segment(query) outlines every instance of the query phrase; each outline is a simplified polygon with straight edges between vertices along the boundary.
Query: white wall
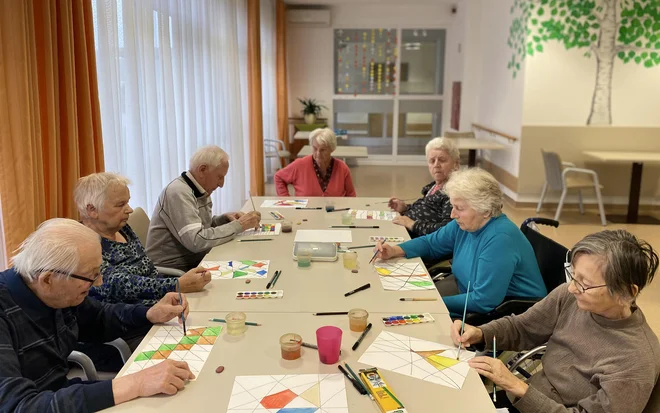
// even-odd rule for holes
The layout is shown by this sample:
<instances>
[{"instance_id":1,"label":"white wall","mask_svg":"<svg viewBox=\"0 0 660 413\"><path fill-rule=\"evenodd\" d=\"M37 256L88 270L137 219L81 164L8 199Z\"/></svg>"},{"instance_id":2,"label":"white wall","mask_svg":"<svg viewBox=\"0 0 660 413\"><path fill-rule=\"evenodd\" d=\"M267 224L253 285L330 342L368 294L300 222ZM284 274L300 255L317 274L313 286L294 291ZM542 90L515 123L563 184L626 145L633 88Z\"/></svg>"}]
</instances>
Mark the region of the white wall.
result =
<instances>
[{"instance_id":1,"label":"white wall","mask_svg":"<svg viewBox=\"0 0 660 413\"><path fill-rule=\"evenodd\" d=\"M332 17L332 28L318 28L302 27L290 24L287 28L287 58L289 93L289 110L291 116L299 116L301 107L297 100L298 97L314 97L330 108L323 111L322 116L327 117L332 123L333 78L334 50L333 29L340 28L449 28L452 24L454 17L451 12L451 3L438 1L437 4L425 4L409 5L365 4L360 5L342 4L331 7ZM447 41L447 61L455 60L456 47L451 45L452 34L450 29ZM447 89L448 79L457 77L449 69L446 73L445 91Z\"/></svg>"},{"instance_id":2,"label":"white wall","mask_svg":"<svg viewBox=\"0 0 660 413\"><path fill-rule=\"evenodd\" d=\"M515 81L506 66L510 56L507 41L511 19L509 10L514 0L482 1L467 0L471 5L477 7L481 2L481 12L478 36L472 33L466 48L475 48L482 58L474 58L479 81L473 91L477 96L475 122L507 134L520 137L523 116L524 70L520 70ZM520 142L510 143L502 138L488 137L506 144L508 149L499 151L486 151L485 158L514 176L519 176ZM476 11L469 18L468 24L475 24Z\"/></svg>"}]
</instances>

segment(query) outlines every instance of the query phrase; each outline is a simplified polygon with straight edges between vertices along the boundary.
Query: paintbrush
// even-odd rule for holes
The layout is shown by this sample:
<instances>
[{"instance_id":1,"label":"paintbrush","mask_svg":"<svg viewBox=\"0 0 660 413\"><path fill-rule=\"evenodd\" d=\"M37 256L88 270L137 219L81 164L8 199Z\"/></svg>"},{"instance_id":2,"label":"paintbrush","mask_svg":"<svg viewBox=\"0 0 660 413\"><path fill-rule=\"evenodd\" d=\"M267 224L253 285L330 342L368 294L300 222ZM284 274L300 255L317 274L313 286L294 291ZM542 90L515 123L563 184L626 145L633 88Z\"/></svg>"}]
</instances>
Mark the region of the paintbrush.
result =
<instances>
[{"instance_id":1,"label":"paintbrush","mask_svg":"<svg viewBox=\"0 0 660 413\"><path fill-rule=\"evenodd\" d=\"M469 295L470 285L470 280L468 283L465 301L464 309L461 328L461 333L460 331L458 350L456 360L459 360L460 356L461 348L461 344L460 340L463 336L465 323L466 313Z\"/></svg>"}]
</instances>

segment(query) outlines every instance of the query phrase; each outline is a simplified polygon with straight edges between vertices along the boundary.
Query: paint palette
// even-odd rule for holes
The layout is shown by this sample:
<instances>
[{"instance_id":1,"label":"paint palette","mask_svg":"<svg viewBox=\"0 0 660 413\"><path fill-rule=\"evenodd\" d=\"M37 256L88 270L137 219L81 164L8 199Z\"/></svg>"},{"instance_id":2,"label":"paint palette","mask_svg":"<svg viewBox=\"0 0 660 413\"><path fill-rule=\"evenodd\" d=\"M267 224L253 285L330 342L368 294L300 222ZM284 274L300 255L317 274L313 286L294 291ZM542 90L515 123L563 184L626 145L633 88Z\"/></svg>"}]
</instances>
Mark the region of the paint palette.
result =
<instances>
[{"instance_id":1,"label":"paint palette","mask_svg":"<svg viewBox=\"0 0 660 413\"><path fill-rule=\"evenodd\" d=\"M394 237L374 236L370 236L369 239L370 242L403 242L405 241L403 237Z\"/></svg>"},{"instance_id":2,"label":"paint palette","mask_svg":"<svg viewBox=\"0 0 660 413\"><path fill-rule=\"evenodd\" d=\"M433 322L435 321L433 317L430 313L425 313L421 314L400 315L394 316L382 317L382 321L386 327L408 325L426 323Z\"/></svg>"},{"instance_id":3,"label":"paint palette","mask_svg":"<svg viewBox=\"0 0 660 413\"><path fill-rule=\"evenodd\" d=\"M239 291L236 295L236 299L266 299L283 298L283 290L266 290L264 291Z\"/></svg>"}]
</instances>

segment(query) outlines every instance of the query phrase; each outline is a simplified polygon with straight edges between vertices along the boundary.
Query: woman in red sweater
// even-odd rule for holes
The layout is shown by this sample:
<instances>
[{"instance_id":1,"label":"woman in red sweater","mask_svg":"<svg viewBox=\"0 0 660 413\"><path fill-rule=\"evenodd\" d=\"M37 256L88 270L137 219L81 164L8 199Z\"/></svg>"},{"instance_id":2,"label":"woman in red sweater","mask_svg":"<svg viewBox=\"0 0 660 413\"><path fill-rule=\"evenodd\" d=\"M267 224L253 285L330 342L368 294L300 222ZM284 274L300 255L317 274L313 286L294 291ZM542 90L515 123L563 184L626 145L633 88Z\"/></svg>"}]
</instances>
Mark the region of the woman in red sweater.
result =
<instances>
[{"instance_id":1,"label":"woman in red sweater","mask_svg":"<svg viewBox=\"0 0 660 413\"><path fill-rule=\"evenodd\" d=\"M304 196L309 197L355 197L356 193L352 181L350 171L346 163L331 156L337 145L335 133L327 128L312 130L309 140L313 150L311 155L298 159L286 167L278 171L274 177L276 189L278 196L290 196L287 185L293 185L296 197Z\"/></svg>"}]
</instances>

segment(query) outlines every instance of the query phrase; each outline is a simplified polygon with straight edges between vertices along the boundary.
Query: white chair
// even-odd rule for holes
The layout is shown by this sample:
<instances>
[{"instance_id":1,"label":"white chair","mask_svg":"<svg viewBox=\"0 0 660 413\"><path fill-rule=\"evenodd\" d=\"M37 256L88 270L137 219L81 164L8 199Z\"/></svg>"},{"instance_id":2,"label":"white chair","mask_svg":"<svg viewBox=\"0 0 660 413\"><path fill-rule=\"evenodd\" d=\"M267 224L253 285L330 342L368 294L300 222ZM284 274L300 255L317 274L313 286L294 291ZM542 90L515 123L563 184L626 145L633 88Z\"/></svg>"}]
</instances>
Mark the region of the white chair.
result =
<instances>
[{"instance_id":1,"label":"white chair","mask_svg":"<svg viewBox=\"0 0 660 413\"><path fill-rule=\"evenodd\" d=\"M147 235L150 222L150 220L145 211L141 207L136 207L129 217L128 224L133 230L138 237L143 246L146 246ZM159 273L167 277L178 277L184 274L184 272L180 270L171 268L155 266Z\"/></svg>"},{"instance_id":2,"label":"white chair","mask_svg":"<svg viewBox=\"0 0 660 413\"><path fill-rule=\"evenodd\" d=\"M291 155L291 154L285 147L283 141L275 139L263 139L264 143L264 155L266 160L269 160L275 158L278 166L281 170L284 166L282 162L282 158L289 160ZM271 163L268 161L268 169L270 170ZM274 171L272 174L266 174L270 176L274 175Z\"/></svg>"},{"instance_id":3,"label":"white chair","mask_svg":"<svg viewBox=\"0 0 660 413\"><path fill-rule=\"evenodd\" d=\"M542 153L545 169L546 180L543 187L536 211L538 213L542 207L543 201L548 190L561 191L561 195L554 219L558 221L568 190L577 190L579 202L579 209L581 214L584 214L584 210L582 194L583 189L593 188L595 192L599 209L601 220L603 227L607 225L601 194L602 185L600 185L597 173L590 169L577 168L575 164L568 162L562 162L558 154L551 152L547 152L542 149Z\"/></svg>"}]
</instances>

